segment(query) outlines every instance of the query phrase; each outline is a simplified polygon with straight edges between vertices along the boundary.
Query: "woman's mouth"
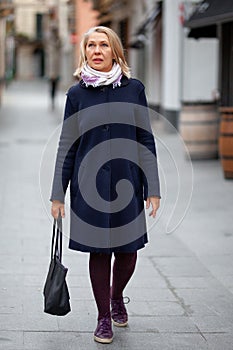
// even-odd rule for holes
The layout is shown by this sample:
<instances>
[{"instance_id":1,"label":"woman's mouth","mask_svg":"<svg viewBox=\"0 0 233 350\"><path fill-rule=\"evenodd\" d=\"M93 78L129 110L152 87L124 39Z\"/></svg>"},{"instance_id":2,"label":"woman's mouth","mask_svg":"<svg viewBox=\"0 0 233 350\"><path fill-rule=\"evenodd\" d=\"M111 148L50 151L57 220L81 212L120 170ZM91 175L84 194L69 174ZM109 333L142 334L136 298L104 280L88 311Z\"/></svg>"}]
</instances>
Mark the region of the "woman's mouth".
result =
<instances>
[{"instance_id":1,"label":"woman's mouth","mask_svg":"<svg viewBox=\"0 0 233 350\"><path fill-rule=\"evenodd\" d=\"M94 61L92 62L96 63L100 63L104 60L97 58L92 60Z\"/></svg>"}]
</instances>

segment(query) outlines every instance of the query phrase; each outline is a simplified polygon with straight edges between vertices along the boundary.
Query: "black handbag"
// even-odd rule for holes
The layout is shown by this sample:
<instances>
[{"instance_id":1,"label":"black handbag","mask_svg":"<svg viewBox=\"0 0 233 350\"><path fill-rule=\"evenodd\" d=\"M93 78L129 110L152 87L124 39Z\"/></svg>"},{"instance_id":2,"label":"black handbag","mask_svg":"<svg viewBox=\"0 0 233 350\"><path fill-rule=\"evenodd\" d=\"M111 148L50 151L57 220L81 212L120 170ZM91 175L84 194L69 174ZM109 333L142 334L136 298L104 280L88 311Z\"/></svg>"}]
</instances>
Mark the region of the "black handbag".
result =
<instances>
[{"instance_id":1,"label":"black handbag","mask_svg":"<svg viewBox=\"0 0 233 350\"><path fill-rule=\"evenodd\" d=\"M71 311L70 302L70 298L68 289L66 281L66 277L68 269L62 264L62 220L60 216L58 219L54 219L53 228L52 242L51 247L51 259L49 269L45 283L43 292L44 296L44 312L52 315L63 316Z\"/></svg>"}]
</instances>

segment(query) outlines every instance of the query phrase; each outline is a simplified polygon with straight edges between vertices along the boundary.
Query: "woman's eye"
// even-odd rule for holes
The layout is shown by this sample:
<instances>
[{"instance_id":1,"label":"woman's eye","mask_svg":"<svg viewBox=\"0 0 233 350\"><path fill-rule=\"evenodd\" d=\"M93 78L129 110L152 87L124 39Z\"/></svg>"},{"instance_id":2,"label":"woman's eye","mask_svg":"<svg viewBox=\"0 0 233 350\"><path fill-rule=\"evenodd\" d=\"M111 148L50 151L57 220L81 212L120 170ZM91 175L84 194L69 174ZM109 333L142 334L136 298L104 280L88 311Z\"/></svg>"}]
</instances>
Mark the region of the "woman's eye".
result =
<instances>
[{"instance_id":1,"label":"woman's eye","mask_svg":"<svg viewBox=\"0 0 233 350\"><path fill-rule=\"evenodd\" d=\"M107 43L103 43L102 46L107 47L108 47L108 44Z\"/></svg>"},{"instance_id":2,"label":"woman's eye","mask_svg":"<svg viewBox=\"0 0 233 350\"><path fill-rule=\"evenodd\" d=\"M94 45L95 44L92 43L88 44L88 47L93 47Z\"/></svg>"}]
</instances>

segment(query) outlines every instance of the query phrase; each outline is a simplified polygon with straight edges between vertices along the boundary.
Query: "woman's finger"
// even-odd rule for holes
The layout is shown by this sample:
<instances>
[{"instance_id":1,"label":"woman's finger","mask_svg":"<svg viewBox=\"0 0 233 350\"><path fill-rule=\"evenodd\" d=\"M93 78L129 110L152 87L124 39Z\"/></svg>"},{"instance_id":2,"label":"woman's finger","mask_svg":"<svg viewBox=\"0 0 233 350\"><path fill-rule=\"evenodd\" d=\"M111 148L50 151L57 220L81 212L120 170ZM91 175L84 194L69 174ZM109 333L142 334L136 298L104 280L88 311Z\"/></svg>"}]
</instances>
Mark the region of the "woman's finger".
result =
<instances>
[{"instance_id":1,"label":"woman's finger","mask_svg":"<svg viewBox=\"0 0 233 350\"><path fill-rule=\"evenodd\" d=\"M157 211L159 206L157 202L151 201L152 205L152 211L150 212L150 216L154 216L152 217L155 218L156 214Z\"/></svg>"},{"instance_id":2,"label":"woman's finger","mask_svg":"<svg viewBox=\"0 0 233 350\"><path fill-rule=\"evenodd\" d=\"M61 217L64 218L65 216L65 209L63 204L60 208Z\"/></svg>"},{"instance_id":3,"label":"woman's finger","mask_svg":"<svg viewBox=\"0 0 233 350\"><path fill-rule=\"evenodd\" d=\"M51 212L52 216L56 219L58 219L59 213L59 209L56 207L52 207Z\"/></svg>"},{"instance_id":4,"label":"woman's finger","mask_svg":"<svg viewBox=\"0 0 233 350\"><path fill-rule=\"evenodd\" d=\"M153 216L153 218L155 218L157 209L155 208L150 212L149 216Z\"/></svg>"}]
</instances>

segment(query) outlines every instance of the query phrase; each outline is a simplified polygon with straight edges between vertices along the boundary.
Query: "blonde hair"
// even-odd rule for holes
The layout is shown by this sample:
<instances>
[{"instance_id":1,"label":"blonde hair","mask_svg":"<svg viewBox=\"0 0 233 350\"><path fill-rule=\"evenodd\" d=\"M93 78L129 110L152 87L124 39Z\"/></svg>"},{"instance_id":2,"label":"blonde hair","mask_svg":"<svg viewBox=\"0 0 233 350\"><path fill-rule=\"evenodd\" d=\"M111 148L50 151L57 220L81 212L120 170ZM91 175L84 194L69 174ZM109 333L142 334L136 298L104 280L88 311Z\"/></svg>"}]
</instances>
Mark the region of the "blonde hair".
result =
<instances>
[{"instance_id":1,"label":"blonde hair","mask_svg":"<svg viewBox=\"0 0 233 350\"><path fill-rule=\"evenodd\" d=\"M80 43L80 54L78 66L74 74L77 78L81 79L81 74L83 67L86 62L86 57L85 53L86 47L90 34L94 33L95 32L99 33L103 33L107 35L113 55L114 59L114 61L120 65L122 72L126 77L130 78L131 74L130 75L130 70L125 58L124 51L121 41L117 34L111 29L107 27L103 26L97 26L88 30L84 35Z\"/></svg>"}]
</instances>

